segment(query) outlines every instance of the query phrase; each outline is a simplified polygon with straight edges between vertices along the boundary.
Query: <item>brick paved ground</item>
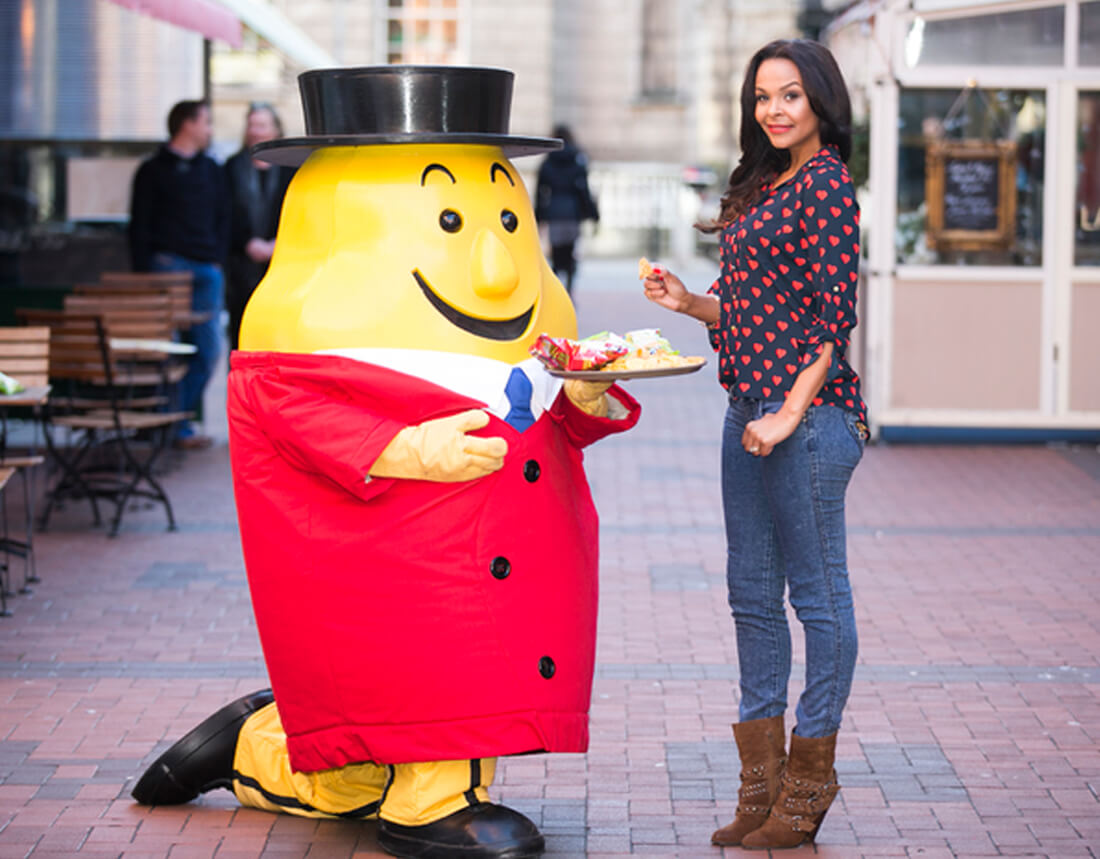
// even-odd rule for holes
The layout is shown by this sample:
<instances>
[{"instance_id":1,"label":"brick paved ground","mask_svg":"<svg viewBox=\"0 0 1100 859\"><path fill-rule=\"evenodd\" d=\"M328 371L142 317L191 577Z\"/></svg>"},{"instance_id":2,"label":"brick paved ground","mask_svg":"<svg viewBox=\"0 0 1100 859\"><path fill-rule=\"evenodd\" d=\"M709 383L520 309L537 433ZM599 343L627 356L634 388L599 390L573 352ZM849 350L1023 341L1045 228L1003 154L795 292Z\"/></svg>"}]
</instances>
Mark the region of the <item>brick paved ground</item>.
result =
<instances>
[{"instance_id":1,"label":"brick paved ground","mask_svg":"<svg viewBox=\"0 0 1100 859\"><path fill-rule=\"evenodd\" d=\"M1096 450L1049 447L890 447L870 446L850 492L850 553L861 639L860 668L837 752L842 791L820 834L821 856L1095 856L1100 850L1100 463ZM147 810L127 798L135 777L167 744L226 701L266 684L245 583L224 444L189 456L167 477L182 528L169 535L157 510L129 513L117 540L89 530L86 508L67 508L38 543L42 585L13 601L14 617L0 619L0 857L355 857L377 856L373 823L319 822L240 809L226 791L184 807ZM736 703L736 659L725 595L717 471L722 400L709 367L695 376L630 383L647 411L635 431L591 448L587 465L602 518L602 606L589 754L513 758L502 765L496 794L538 821L555 856L720 856L708 834L733 814L738 764L729 729ZM689 352L706 349L700 327L650 308L635 292L631 263L588 262L577 285L583 331L659 324Z\"/></svg>"}]
</instances>

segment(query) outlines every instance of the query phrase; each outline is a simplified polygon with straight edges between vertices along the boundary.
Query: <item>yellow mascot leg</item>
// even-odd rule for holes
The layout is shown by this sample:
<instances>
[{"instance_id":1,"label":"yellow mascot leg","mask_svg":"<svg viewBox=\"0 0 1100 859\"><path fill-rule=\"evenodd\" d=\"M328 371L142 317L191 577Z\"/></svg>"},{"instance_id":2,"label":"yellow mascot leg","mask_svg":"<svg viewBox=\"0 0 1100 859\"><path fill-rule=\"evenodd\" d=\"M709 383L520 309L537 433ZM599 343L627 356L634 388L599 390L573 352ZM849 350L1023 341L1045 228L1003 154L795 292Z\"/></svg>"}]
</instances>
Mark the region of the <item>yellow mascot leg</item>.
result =
<instances>
[{"instance_id":1,"label":"yellow mascot leg","mask_svg":"<svg viewBox=\"0 0 1100 859\"><path fill-rule=\"evenodd\" d=\"M488 802L487 789L495 774L495 759L381 765L367 762L314 773L302 773L291 771L284 732L274 703L251 714L240 730L234 760L234 793L244 806L310 817L368 818L379 814L387 820L411 827L433 822L478 802Z\"/></svg>"},{"instance_id":2,"label":"yellow mascot leg","mask_svg":"<svg viewBox=\"0 0 1100 859\"><path fill-rule=\"evenodd\" d=\"M420 826L434 822L472 805L489 802L488 789L494 778L496 758L399 764L392 766L393 776L385 791L379 815L385 820L405 826Z\"/></svg>"},{"instance_id":3,"label":"yellow mascot leg","mask_svg":"<svg viewBox=\"0 0 1100 859\"><path fill-rule=\"evenodd\" d=\"M234 761L234 792L241 803L250 807L311 817L370 817L376 815L388 775L386 767L371 763L358 764L314 773L301 773L291 771L285 736L275 703L254 712L242 725L238 738Z\"/></svg>"}]
</instances>

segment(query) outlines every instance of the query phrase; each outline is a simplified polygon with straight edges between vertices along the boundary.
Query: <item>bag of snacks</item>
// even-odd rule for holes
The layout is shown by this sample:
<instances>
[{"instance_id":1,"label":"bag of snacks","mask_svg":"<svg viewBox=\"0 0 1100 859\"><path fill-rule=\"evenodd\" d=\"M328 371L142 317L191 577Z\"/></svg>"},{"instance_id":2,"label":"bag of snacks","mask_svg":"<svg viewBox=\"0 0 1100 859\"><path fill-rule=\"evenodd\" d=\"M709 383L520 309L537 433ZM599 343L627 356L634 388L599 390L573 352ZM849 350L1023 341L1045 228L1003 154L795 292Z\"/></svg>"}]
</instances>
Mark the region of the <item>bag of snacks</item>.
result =
<instances>
[{"instance_id":1,"label":"bag of snacks","mask_svg":"<svg viewBox=\"0 0 1100 859\"><path fill-rule=\"evenodd\" d=\"M579 340L574 340L540 335L530 348L529 352L552 369L573 370L586 370L599 369L619 357L626 354L629 348L624 339L607 331Z\"/></svg>"},{"instance_id":2,"label":"bag of snacks","mask_svg":"<svg viewBox=\"0 0 1100 859\"><path fill-rule=\"evenodd\" d=\"M570 370L647 371L689 366L701 367L706 361L699 357L685 357L675 350L657 328L633 330L622 336L604 331L581 340L571 340L540 335L529 351L551 369Z\"/></svg>"}]
</instances>

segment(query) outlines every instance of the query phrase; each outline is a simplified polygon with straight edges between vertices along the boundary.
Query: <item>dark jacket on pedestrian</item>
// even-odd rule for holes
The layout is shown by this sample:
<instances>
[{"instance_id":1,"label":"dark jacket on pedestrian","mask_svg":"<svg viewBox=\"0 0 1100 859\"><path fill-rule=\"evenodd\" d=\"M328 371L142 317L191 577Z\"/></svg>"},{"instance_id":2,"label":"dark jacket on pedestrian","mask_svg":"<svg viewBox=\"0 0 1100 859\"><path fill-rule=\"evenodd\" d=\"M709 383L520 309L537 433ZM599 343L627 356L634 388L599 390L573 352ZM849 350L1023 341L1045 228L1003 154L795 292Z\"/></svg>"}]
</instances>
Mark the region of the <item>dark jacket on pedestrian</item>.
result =
<instances>
[{"instance_id":1,"label":"dark jacket on pedestrian","mask_svg":"<svg viewBox=\"0 0 1100 859\"><path fill-rule=\"evenodd\" d=\"M226 183L230 201L230 247L227 268L225 305L229 315L229 339L232 350L238 347L239 329L245 307L252 293L267 272L269 261L254 261L246 252L246 246L252 238L271 240L276 236L283 201L294 172L293 168L275 165L263 170L256 167L248 150L242 149L226 161L225 168Z\"/></svg>"},{"instance_id":2,"label":"dark jacket on pedestrian","mask_svg":"<svg viewBox=\"0 0 1100 859\"><path fill-rule=\"evenodd\" d=\"M229 279L248 285L248 292L258 284L267 270L267 262L256 262L247 256L244 248L253 237L268 240L275 238L284 197L295 172L293 168L274 165L265 170L256 169L249 151L241 150L227 160L224 168L230 204Z\"/></svg>"},{"instance_id":3,"label":"dark jacket on pedestrian","mask_svg":"<svg viewBox=\"0 0 1100 859\"><path fill-rule=\"evenodd\" d=\"M164 251L200 262L223 264L228 246L228 202L221 167L202 152L190 158L181 158L164 144L139 167L133 182L129 233L132 264L135 271L150 271L154 254Z\"/></svg>"},{"instance_id":4,"label":"dark jacket on pedestrian","mask_svg":"<svg viewBox=\"0 0 1100 859\"><path fill-rule=\"evenodd\" d=\"M539 168L536 195L536 217L539 222L599 220L599 214L596 202L591 195L588 183L587 157L574 146L568 144L562 149L549 153Z\"/></svg>"}]
</instances>

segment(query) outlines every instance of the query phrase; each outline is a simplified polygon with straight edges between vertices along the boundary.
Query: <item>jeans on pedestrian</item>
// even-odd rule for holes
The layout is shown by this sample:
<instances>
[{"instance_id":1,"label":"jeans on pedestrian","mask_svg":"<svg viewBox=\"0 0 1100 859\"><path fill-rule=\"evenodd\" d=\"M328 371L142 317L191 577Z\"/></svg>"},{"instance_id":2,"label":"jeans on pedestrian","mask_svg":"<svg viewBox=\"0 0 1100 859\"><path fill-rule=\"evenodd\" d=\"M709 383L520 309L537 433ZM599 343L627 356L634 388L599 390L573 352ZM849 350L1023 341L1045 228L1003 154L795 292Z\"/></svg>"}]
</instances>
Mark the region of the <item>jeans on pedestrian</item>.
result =
<instances>
[{"instance_id":1,"label":"jeans on pedestrian","mask_svg":"<svg viewBox=\"0 0 1100 859\"><path fill-rule=\"evenodd\" d=\"M857 654L857 634L846 557L845 490L864 449L863 433L854 414L833 406L810 407L794 433L765 457L750 455L740 444L745 425L769 411L777 411L781 404L732 397L724 425L722 456L722 489L727 534L729 602L734 616L739 662L741 696L739 717L742 722L784 714L791 666L791 642L784 602L785 589L805 634L806 684L797 704L795 733L804 737L825 737L837 732L850 690Z\"/></svg>"},{"instance_id":2,"label":"jeans on pedestrian","mask_svg":"<svg viewBox=\"0 0 1100 859\"><path fill-rule=\"evenodd\" d=\"M194 324L186 333L184 339L196 346L196 353L191 356L188 371L178 385L174 407L191 413L200 407L205 389L213 374L221 353L222 343L221 317L224 301L224 279L221 266L214 263L196 261L174 254L159 252L153 255L152 271L189 271L193 274L192 311L209 316L205 321ZM185 437L194 434L190 423L185 421L177 429L177 437Z\"/></svg>"}]
</instances>

